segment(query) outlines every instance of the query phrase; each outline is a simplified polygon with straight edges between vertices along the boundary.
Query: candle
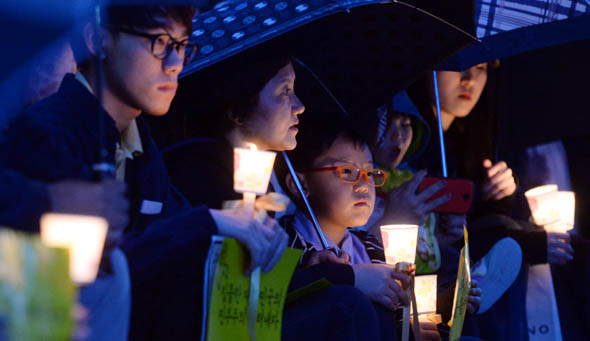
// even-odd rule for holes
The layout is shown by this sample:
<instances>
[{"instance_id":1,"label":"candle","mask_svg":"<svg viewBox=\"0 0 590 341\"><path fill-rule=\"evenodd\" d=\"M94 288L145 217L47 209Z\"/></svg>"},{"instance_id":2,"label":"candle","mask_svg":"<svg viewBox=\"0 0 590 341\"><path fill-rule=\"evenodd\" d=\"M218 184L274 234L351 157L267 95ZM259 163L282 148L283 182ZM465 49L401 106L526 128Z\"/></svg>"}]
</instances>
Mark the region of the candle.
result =
<instances>
[{"instance_id":1,"label":"candle","mask_svg":"<svg viewBox=\"0 0 590 341\"><path fill-rule=\"evenodd\" d=\"M73 282L79 285L93 283L96 277L101 258L108 227L106 220L100 217L78 215L62 214L52 214L46 214L41 217L41 238L44 244L51 247L59 247L69 249L70 269L70 276Z\"/></svg>"},{"instance_id":2,"label":"candle","mask_svg":"<svg viewBox=\"0 0 590 341\"><path fill-rule=\"evenodd\" d=\"M273 168L274 161L276 156L275 152L257 150L255 144L250 144L250 148L234 148L234 190L239 193L254 193L258 195L262 195L266 194Z\"/></svg>"},{"instance_id":3,"label":"candle","mask_svg":"<svg viewBox=\"0 0 590 341\"><path fill-rule=\"evenodd\" d=\"M422 275L420 276L415 276L414 290L416 298L418 314L421 315L436 314L437 294L437 275Z\"/></svg>"},{"instance_id":4,"label":"candle","mask_svg":"<svg viewBox=\"0 0 590 341\"><path fill-rule=\"evenodd\" d=\"M380 227L385 252L386 262L389 264L406 263L413 264L415 263L417 239L418 233L418 225L385 225Z\"/></svg>"},{"instance_id":5,"label":"candle","mask_svg":"<svg viewBox=\"0 0 590 341\"><path fill-rule=\"evenodd\" d=\"M549 232L565 232L573 228L575 213L575 193L570 191L558 191L557 185L548 185L537 187L525 192L525 196L532 214L534 222L538 225L543 226Z\"/></svg>"}]
</instances>

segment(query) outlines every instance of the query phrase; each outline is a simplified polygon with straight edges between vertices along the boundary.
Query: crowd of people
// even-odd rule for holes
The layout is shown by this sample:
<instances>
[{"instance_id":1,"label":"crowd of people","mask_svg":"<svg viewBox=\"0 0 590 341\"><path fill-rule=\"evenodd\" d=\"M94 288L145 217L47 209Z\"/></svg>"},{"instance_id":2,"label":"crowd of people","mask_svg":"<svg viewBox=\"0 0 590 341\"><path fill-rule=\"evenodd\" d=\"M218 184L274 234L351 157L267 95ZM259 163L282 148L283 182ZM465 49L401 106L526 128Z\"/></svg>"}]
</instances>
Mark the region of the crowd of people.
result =
<instances>
[{"instance_id":1,"label":"crowd of people","mask_svg":"<svg viewBox=\"0 0 590 341\"><path fill-rule=\"evenodd\" d=\"M287 246L305 250L288 288L291 292L325 278L333 285L286 304L283 313L282 338L286 340L399 340L401 308L409 305L409 275L386 263L379 226L389 224L413 224L420 225L415 274L438 274L437 310L445 323L420 322L422 340L447 339L465 225L469 233L472 279L462 340L528 340L524 292L527 265L546 263L565 264L574 258L569 233L549 233L512 213L520 192L519 181L509 165L494 156L490 126L468 126L466 122L482 96L489 72L498 66L496 62L479 64L461 72L439 71L437 81L450 177L468 179L476 185L471 209L467 214L439 213L435 209L451 200L451 193L429 200L448 185L443 178L421 192L417 191L426 176L442 177L433 76L425 76L405 91L392 96L378 111L350 114L328 109L320 102L333 100L321 93L299 97L295 90L307 86L298 79L300 71L293 56L269 46L253 48L178 81L179 75L197 48L190 41L195 10L188 6L104 6L104 22L100 28L88 22L74 39L51 53L52 62L37 65L52 72L23 75L11 104L3 106L2 111L0 225L38 233L40 216L47 211L102 216L110 223L97 281L80 289L79 302L88 312L88 332L79 338L93 340L188 340L201 338L204 266L213 234L235 239L249 250L249 269L272 270ZM223 202L242 198L233 188L233 149L252 142L262 150L287 151L299 181L330 247L339 251L325 250L294 180L281 158L277 159L269 190L286 194L293 202L288 212L258 221L241 209L223 209ZM95 169L99 160L113 167Z\"/></svg>"}]
</instances>

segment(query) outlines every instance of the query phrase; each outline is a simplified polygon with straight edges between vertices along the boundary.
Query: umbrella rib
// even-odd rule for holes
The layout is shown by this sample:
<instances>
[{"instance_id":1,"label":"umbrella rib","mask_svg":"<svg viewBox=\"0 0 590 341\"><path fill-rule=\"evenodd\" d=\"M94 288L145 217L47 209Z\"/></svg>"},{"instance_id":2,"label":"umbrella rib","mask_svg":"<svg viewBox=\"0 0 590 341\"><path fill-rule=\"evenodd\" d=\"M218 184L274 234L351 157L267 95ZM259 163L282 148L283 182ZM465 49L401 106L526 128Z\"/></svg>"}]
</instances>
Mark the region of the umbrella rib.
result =
<instances>
[{"instance_id":1,"label":"umbrella rib","mask_svg":"<svg viewBox=\"0 0 590 341\"><path fill-rule=\"evenodd\" d=\"M451 27L465 35L469 37L473 40L480 43L482 41L475 36L469 33L455 25L431 13L420 8L404 2L402 1L394 0L390 0L394 3L395 3L409 7L433 18Z\"/></svg>"},{"instance_id":2,"label":"umbrella rib","mask_svg":"<svg viewBox=\"0 0 590 341\"><path fill-rule=\"evenodd\" d=\"M302 67L307 70L323 89L331 98L337 105L344 115L349 116L348 112L336 97L314 71L302 61L298 58L294 56L294 60Z\"/></svg>"}]
</instances>

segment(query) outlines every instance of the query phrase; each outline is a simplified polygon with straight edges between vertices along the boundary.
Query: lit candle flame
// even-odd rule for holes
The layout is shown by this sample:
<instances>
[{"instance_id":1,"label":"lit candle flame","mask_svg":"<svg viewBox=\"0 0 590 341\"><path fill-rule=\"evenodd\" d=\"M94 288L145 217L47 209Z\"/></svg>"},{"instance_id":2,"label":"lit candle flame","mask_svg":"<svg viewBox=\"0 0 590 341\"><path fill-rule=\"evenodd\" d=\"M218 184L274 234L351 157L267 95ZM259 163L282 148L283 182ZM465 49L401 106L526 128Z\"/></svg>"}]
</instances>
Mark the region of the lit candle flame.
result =
<instances>
[{"instance_id":1,"label":"lit candle flame","mask_svg":"<svg viewBox=\"0 0 590 341\"><path fill-rule=\"evenodd\" d=\"M258 149L257 146L253 143L249 143L249 146L250 150L255 151L259 150Z\"/></svg>"}]
</instances>

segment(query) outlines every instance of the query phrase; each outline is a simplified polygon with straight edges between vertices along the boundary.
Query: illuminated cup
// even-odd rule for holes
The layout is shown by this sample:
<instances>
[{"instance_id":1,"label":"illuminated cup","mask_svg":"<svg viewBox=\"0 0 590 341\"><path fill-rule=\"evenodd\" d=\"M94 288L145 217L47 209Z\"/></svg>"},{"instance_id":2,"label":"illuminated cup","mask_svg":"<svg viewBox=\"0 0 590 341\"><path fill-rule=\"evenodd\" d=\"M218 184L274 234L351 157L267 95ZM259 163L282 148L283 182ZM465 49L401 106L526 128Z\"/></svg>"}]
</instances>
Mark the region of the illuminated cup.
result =
<instances>
[{"instance_id":1,"label":"illuminated cup","mask_svg":"<svg viewBox=\"0 0 590 341\"><path fill-rule=\"evenodd\" d=\"M255 193L258 195L262 195L266 194L276 156L276 152L266 151L261 151L256 149L255 145L251 144L252 148L234 148L234 190L239 193Z\"/></svg>"},{"instance_id":2,"label":"illuminated cup","mask_svg":"<svg viewBox=\"0 0 590 341\"><path fill-rule=\"evenodd\" d=\"M542 226L549 232L564 232L573 228L575 213L575 196L574 192L566 191L558 191L556 185L547 185L534 188L526 192L525 195L535 224Z\"/></svg>"},{"instance_id":3,"label":"illuminated cup","mask_svg":"<svg viewBox=\"0 0 590 341\"><path fill-rule=\"evenodd\" d=\"M414 291L416 298L418 314L423 315L435 314L437 306L437 275L421 275L419 276L415 276Z\"/></svg>"},{"instance_id":4,"label":"illuminated cup","mask_svg":"<svg viewBox=\"0 0 590 341\"><path fill-rule=\"evenodd\" d=\"M415 264L417 239L418 235L418 225L404 224L406 225L385 225L380 227L384 248L386 260L386 263L394 265L400 263Z\"/></svg>"},{"instance_id":5,"label":"illuminated cup","mask_svg":"<svg viewBox=\"0 0 590 341\"><path fill-rule=\"evenodd\" d=\"M557 223L547 224L544 226L546 231L551 232L555 232L564 233L570 230L574 227L575 213L575 193L570 191L559 191L553 195L555 198L555 205L559 213L559 219Z\"/></svg>"},{"instance_id":6,"label":"illuminated cup","mask_svg":"<svg viewBox=\"0 0 590 341\"><path fill-rule=\"evenodd\" d=\"M44 244L50 247L55 247L68 248L70 253L70 276L73 282L77 284L88 284L94 282L98 271L108 228L108 223L104 218L91 216L49 213L51 214L44 214L41 218L41 238Z\"/></svg>"}]
</instances>

